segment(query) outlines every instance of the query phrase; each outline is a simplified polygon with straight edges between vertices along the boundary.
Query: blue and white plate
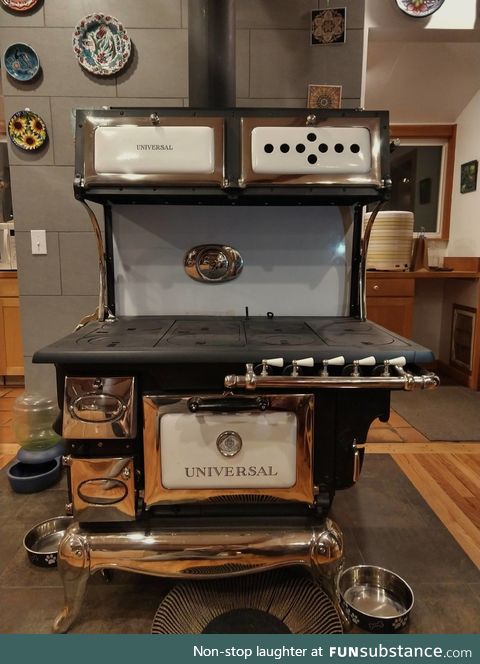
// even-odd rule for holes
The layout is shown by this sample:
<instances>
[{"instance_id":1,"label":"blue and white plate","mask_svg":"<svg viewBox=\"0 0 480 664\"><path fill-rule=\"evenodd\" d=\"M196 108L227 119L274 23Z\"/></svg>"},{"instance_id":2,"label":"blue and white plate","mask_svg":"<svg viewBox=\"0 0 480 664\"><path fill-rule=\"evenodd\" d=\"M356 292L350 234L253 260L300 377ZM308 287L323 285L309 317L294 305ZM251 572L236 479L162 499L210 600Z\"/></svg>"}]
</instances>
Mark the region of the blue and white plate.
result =
<instances>
[{"instance_id":1,"label":"blue and white plate","mask_svg":"<svg viewBox=\"0 0 480 664\"><path fill-rule=\"evenodd\" d=\"M121 70L129 60L131 52L131 42L123 25L114 17L99 13L95 13L82 19L75 28L73 35L73 50L81 66L93 74L100 75L112 75Z\"/></svg>"},{"instance_id":2,"label":"blue and white plate","mask_svg":"<svg viewBox=\"0 0 480 664\"><path fill-rule=\"evenodd\" d=\"M32 47L23 43L16 43L9 46L4 53L4 65L7 72L14 79L21 82L26 82L32 80L38 73L40 65L38 55Z\"/></svg>"}]
</instances>

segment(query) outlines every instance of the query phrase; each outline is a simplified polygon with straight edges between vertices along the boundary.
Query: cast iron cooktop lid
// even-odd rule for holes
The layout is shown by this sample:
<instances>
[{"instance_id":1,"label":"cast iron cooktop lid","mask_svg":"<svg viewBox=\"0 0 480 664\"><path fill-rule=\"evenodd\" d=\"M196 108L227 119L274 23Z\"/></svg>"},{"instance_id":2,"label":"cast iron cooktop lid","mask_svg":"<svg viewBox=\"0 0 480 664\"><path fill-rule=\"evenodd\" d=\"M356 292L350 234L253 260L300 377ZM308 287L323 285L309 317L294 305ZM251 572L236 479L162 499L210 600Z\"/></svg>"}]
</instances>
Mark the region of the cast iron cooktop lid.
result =
<instances>
[{"instance_id":1,"label":"cast iron cooktop lid","mask_svg":"<svg viewBox=\"0 0 480 664\"><path fill-rule=\"evenodd\" d=\"M77 363L84 364L101 362L109 364L182 363L212 363L256 362L266 358L282 356L287 361L313 356L316 363L338 355L344 355L347 362L373 354L378 362L404 354L408 362L429 362L434 359L430 350L397 336L372 322L345 317L223 317L217 316L195 317L140 316L119 318L114 322L95 322L39 351L34 355L34 362Z\"/></svg>"}]
</instances>

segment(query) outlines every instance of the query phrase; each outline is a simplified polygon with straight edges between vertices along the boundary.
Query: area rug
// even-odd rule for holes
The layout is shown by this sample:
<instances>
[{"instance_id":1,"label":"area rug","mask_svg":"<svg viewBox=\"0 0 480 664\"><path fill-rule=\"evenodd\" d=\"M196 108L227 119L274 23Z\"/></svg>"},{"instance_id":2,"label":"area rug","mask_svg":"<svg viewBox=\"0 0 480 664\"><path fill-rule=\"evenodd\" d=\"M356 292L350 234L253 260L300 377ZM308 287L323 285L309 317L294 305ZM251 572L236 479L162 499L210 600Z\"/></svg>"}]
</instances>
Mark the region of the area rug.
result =
<instances>
[{"instance_id":1,"label":"area rug","mask_svg":"<svg viewBox=\"0 0 480 664\"><path fill-rule=\"evenodd\" d=\"M458 441L473 442L480 441L480 393L461 386L441 386L437 389L432 391L392 392L391 405L394 410L431 441L439 441L454 442Z\"/></svg>"}]
</instances>

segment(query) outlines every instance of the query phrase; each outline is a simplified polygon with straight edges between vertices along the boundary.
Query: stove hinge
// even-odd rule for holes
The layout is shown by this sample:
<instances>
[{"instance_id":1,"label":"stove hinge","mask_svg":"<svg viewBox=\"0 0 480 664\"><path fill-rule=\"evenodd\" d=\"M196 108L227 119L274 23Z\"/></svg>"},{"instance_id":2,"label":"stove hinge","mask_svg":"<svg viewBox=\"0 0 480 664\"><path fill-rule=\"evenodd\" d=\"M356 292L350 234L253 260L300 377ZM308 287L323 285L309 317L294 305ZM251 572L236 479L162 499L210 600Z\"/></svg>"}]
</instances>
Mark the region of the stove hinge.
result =
<instances>
[{"instance_id":1,"label":"stove hinge","mask_svg":"<svg viewBox=\"0 0 480 664\"><path fill-rule=\"evenodd\" d=\"M332 496L330 490L326 486L322 486L314 485L314 492L315 496L314 501L312 508L318 516L323 516L327 515L330 509L331 504L332 500Z\"/></svg>"}]
</instances>

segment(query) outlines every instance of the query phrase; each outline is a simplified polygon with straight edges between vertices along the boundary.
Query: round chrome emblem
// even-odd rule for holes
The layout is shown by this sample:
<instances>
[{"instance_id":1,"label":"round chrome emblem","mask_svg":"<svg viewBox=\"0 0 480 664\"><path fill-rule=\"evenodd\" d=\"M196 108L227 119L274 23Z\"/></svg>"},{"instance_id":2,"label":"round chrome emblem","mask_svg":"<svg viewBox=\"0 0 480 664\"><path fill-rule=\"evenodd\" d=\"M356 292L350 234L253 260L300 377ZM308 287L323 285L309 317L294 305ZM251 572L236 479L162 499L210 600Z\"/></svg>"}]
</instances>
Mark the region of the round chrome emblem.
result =
<instances>
[{"instance_id":1,"label":"round chrome emblem","mask_svg":"<svg viewBox=\"0 0 480 664\"><path fill-rule=\"evenodd\" d=\"M217 448L222 455L226 457L233 457L241 450L243 442L239 434L234 431L223 431L218 437L216 442Z\"/></svg>"}]
</instances>

